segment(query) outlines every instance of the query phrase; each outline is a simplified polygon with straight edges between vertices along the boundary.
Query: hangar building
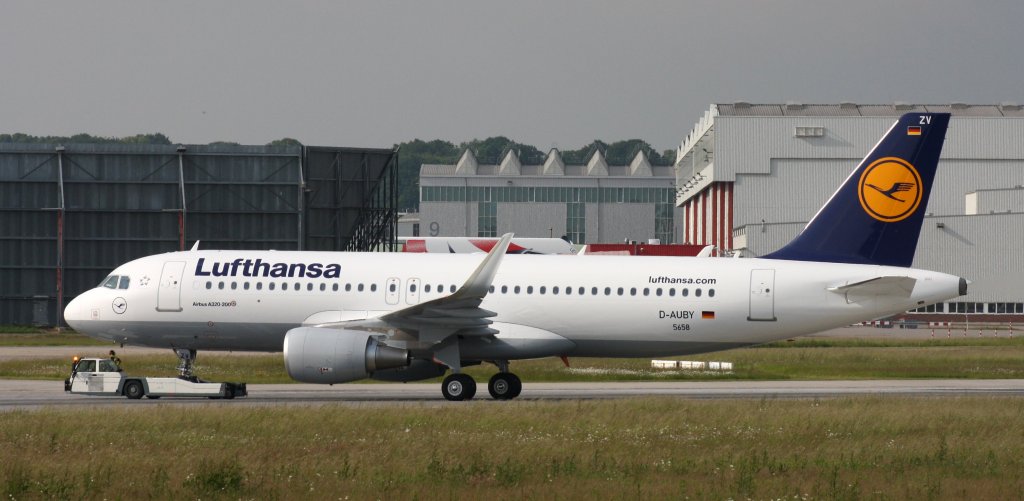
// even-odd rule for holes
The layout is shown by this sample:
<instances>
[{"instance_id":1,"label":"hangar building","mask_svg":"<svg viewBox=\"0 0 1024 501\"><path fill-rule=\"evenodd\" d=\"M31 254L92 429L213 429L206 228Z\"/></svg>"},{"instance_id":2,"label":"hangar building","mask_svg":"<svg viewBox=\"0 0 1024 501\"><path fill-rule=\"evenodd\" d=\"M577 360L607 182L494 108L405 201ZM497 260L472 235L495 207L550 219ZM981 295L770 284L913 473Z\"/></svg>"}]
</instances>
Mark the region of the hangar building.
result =
<instances>
[{"instance_id":1,"label":"hangar building","mask_svg":"<svg viewBox=\"0 0 1024 501\"><path fill-rule=\"evenodd\" d=\"M671 166L652 166L644 153L639 151L629 165L609 165L601 151L595 151L586 165L566 165L557 150L552 149L542 165L522 165L515 151L506 151L499 164L481 164L470 150L466 150L455 165L421 165L419 234L425 236L495 237L510 231L521 237L567 237L574 243L607 243L658 239L663 243L676 243L682 230L677 225L675 201L675 173Z\"/></svg>"},{"instance_id":2,"label":"hangar building","mask_svg":"<svg viewBox=\"0 0 1024 501\"><path fill-rule=\"evenodd\" d=\"M0 324L57 325L65 302L97 284L116 266L138 257L189 248L198 239L203 249L358 250L378 249L394 244L397 195L395 188L396 152L389 149L285 146L98 144L0 144Z\"/></svg>"},{"instance_id":3,"label":"hangar building","mask_svg":"<svg viewBox=\"0 0 1024 501\"><path fill-rule=\"evenodd\" d=\"M913 111L953 113L913 266L963 276L973 281L969 295L952 302L927 308L928 313L980 313L989 314L1024 313L1024 169L1024 112L1020 105L915 105L899 103L889 105L829 104L753 104L740 102L712 105L681 143L675 164L677 188L676 205L683 210L684 240L697 244L711 244L755 257L779 248L796 235L900 115Z\"/></svg>"}]
</instances>

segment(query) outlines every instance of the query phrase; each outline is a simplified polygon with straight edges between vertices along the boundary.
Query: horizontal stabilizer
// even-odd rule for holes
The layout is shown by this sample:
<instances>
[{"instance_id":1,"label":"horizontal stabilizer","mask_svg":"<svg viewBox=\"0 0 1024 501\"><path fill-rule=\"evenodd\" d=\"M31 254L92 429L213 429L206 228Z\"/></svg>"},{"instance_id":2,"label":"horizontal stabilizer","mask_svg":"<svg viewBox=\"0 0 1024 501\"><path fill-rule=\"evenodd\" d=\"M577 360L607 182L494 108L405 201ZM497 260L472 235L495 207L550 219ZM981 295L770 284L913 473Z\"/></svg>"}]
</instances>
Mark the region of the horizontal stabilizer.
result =
<instances>
[{"instance_id":1,"label":"horizontal stabilizer","mask_svg":"<svg viewBox=\"0 0 1024 501\"><path fill-rule=\"evenodd\" d=\"M916 279L911 277L903 276L883 276L851 284L829 288L828 291L843 294L847 294L848 297L857 296L879 296L902 297L910 297L916 283Z\"/></svg>"}]
</instances>

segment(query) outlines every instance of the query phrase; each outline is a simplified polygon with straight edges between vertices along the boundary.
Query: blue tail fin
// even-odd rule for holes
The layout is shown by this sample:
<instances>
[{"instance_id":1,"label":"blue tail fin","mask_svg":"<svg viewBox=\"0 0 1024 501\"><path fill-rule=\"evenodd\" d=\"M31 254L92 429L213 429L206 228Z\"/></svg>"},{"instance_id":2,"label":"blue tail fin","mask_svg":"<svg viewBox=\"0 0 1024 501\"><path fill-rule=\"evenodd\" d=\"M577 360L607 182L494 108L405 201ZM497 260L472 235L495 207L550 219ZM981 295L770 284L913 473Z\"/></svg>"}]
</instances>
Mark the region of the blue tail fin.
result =
<instances>
[{"instance_id":1,"label":"blue tail fin","mask_svg":"<svg viewBox=\"0 0 1024 501\"><path fill-rule=\"evenodd\" d=\"M950 116L946 113L908 113L899 119L794 240L779 250L762 257L773 259L890 265L908 267L912 264L926 207Z\"/></svg>"}]
</instances>

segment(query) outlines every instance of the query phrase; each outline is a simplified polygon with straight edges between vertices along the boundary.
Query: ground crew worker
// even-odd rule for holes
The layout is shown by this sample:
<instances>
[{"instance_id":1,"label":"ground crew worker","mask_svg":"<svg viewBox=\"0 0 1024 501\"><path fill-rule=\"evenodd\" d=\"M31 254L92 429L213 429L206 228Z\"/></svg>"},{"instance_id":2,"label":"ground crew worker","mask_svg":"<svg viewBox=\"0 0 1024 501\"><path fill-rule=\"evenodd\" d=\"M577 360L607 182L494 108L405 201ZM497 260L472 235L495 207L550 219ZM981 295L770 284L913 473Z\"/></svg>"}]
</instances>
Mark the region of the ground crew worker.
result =
<instances>
[{"instance_id":1,"label":"ground crew worker","mask_svg":"<svg viewBox=\"0 0 1024 501\"><path fill-rule=\"evenodd\" d=\"M110 359L119 370L121 369L121 359L117 356L115 351L110 349L109 356Z\"/></svg>"}]
</instances>

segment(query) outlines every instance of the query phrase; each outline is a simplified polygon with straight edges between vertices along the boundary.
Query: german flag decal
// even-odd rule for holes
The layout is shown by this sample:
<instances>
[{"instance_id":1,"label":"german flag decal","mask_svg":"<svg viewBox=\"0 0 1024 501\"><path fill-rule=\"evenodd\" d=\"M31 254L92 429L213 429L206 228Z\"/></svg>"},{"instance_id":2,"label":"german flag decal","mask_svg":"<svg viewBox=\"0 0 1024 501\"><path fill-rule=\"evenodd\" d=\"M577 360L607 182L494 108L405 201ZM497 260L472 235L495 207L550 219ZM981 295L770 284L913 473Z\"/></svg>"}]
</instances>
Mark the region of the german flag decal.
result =
<instances>
[{"instance_id":1,"label":"german flag decal","mask_svg":"<svg viewBox=\"0 0 1024 501\"><path fill-rule=\"evenodd\" d=\"M921 135L923 129L919 126L908 126L907 129L907 134L913 136L917 136Z\"/></svg>"},{"instance_id":2,"label":"german flag decal","mask_svg":"<svg viewBox=\"0 0 1024 501\"><path fill-rule=\"evenodd\" d=\"M709 319L707 320L715 319L715 312L713 311L702 311L702 319Z\"/></svg>"}]
</instances>

